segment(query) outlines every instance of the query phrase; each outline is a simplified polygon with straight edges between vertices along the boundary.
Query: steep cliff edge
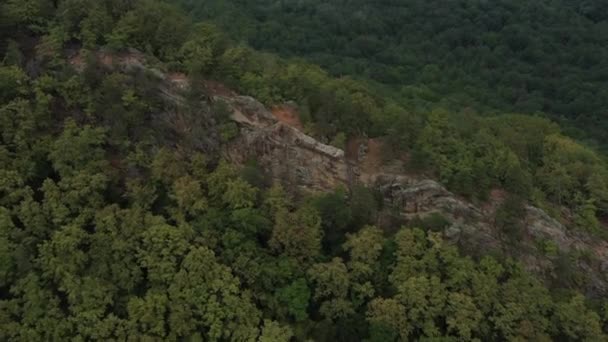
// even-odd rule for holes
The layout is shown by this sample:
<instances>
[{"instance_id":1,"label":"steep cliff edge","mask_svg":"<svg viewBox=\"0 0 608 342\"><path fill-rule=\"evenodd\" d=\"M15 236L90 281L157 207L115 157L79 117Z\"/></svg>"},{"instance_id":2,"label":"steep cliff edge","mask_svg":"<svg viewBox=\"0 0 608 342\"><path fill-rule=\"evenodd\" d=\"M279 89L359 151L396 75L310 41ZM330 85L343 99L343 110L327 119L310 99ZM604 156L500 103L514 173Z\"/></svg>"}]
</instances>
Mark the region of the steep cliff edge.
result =
<instances>
[{"instance_id":1,"label":"steep cliff edge","mask_svg":"<svg viewBox=\"0 0 608 342\"><path fill-rule=\"evenodd\" d=\"M299 130L299 126L281 116L277 117L263 105L253 98L239 95L215 82L208 82L205 90L211 101L224 103L229 108L232 120L238 124L240 133L236 138L222 148L223 157L236 164L244 164L252 158L277 181L307 192L322 192L331 191L340 186L350 187L358 183L375 189L381 194L386 206L406 221L438 214L447 219L450 223L443 231L445 238L460 246L463 250L473 254L501 253L521 261L527 269L542 277L563 283L559 278L570 271L563 268L573 268L582 276L569 281L573 285L593 296L608 296L608 242L593 238L583 233L570 230L539 208L525 206L521 221L524 232L523 237L515 246L506 244L504 234L495 224L496 210L503 199L499 197L487 205L477 206L449 191L437 181L406 174L400 165L383 165L374 151L378 149L378 140L359 140L349 147L349 152L321 143ZM144 55L134 50L122 55L116 55L100 52L97 57L100 63L109 68L118 68L124 71L143 70L150 72L161 81L160 95L168 101L177 105L184 103L183 91L189 88L189 80L182 74L165 73L148 67ZM181 122L177 125L170 124L178 135L194 135L193 125L214 125L200 118L195 122ZM82 57L76 53L69 62L78 70L82 70L84 65Z\"/></svg>"},{"instance_id":2,"label":"steep cliff edge","mask_svg":"<svg viewBox=\"0 0 608 342\"><path fill-rule=\"evenodd\" d=\"M254 159L274 177L284 182L312 191L328 191L340 185L348 185L349 168L355 167L346 162L343 151L334 147L320 143L313 138L301 132L295 128L276 119L271 112L251 97L239 96L232 97L216 96L214 100L226 103L231 108L233 120L240 124L241 135L225 148L225 157L235 163L243 163L250 159Z\"/></svg>"},{"instance_id":3,"label":"steep cliff edge","mask_svg":"<svg viewBox=\"0 0 608 342\"><path fill-rule=\"evenodd\" d=\"M224 156L232 162L242 164L253 158L275 179L309 192L330 191L341 185L346 187L359 183L375 189L382 194L386 206L396 210L405 221L438 213L451 223L443 232L445 237L469 251L479 254L500 252L523 262L527 269L546 278L555 279L561 276L561 258L569 258L583 278L575 279L576 285L593 295L604 295L608 293L608 280L605 275L608 270L608 242L596 240L579 232L573 232L538 208L526 206L521 222L524 229L523 241L518 241L516 250L511 246L506 248L504 234L495 225L495 212L502 199L485 206L478 206L452 193L436 181L417 177L398 172L398 167L367 167L369 155L363 152L347 158L343 150L320 143L313 138L274 117L272 113L253 98L241 96L216 96L214 101L221 101L227 104L231 110L233 120L239 124L241 134L224 148ZM359 151L368 151L370 142L366 141L360 144ZM556 251L546 246L553 246Z\"/></svg>"}]
</instances>

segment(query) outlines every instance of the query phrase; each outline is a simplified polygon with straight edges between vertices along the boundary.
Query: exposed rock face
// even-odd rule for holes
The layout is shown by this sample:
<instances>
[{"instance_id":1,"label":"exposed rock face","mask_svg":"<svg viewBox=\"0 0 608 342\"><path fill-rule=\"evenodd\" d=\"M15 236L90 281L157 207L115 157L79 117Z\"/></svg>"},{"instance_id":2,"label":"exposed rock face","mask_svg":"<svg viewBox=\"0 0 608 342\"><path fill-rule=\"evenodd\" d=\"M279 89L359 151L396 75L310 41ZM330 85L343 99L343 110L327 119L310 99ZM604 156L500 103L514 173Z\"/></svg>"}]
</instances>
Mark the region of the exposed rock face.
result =
<instances>
[{"instance_id":1,"label":"exposed rock face","mask_svg":"<svg viewBox=\"0 0 608 342\"><path fill-rule=\"evenodd\" d=\"M560 247L560 249L566 250L572 247L572 238L567 235L567 228L556 220L552 218L542 210L531 206L526 206L526 210L527 214L526 219L526 226L529 233L538 238L551 240Z\"/></svg>"},{"instance_id":2,"label":"exposed rock face","mask_svg":"<svg viewBox=\"0 0 608 342\"><path fill-rule=\"evenodd\" d=\"M446 213L454 220L475 221L479 220L482 215L481 211L469 203L456 197L437 182L429 179L419 180L405 176L387 175L380 175L375 178L375 182L374 186L379 189L384 194L385 200L400 207L402 212L406 217L439 211Z\"/></svg>"},{"instance_id":3,"label":"exposed rock face","mask_svg":"<svg viewBox=\"0 0 608 342\"><path fill-rule=\"evenodd\" d=\"M399 211L404 220L438 213L453 223L444 232L445 238L470 250L483 251L501 250L504 245L502 233L494 227L494 211L478 207L452 193L436 181L428 179L420 179L406 175L370 171L359 167L368 149L359 146L356 160L347 160L342 150L321 143L295 128L278 121L269 110L250 96L215 97L228 104L232 112L232 119L240 124L241 135L225 149L224 156L235 163L243 163L252 157L276 179L307 191L317 192L330 191L339 186L348 186L358 182L375 188L382 193L386 203ZM526 215L522 220L526 229L526 239L514 254L531 271L544 276L555 276L552 256L545 256L535 245L537 241L551 241L563 252L582 250L592 254L597 262L591 263L579 261L577 266L588 282L582 287L591 294L603 295L608 293L608 280L602 272L602 268L608 269L608 242L594 241L571 231L540 209L526 205Z\"/></svg>"},{"instance_id":4,"label":"exposed rock face","mask_svg":"<svg viewBox=\"0 0 608 342\"><path fill-rule=\"evenodd\" d=\"M383 194L384 201L392 207L398 209L404 219L423 218L433 214L439 214L453 223L444 233L445 237L454 242L466 239L469 243L482 244L489 248L499 248L499 243L489 226L484 224L484 213L478 208L450 192L438 182L428 179L418 179L403 175L390 175L383 174L370 177L375 180L368 186L373 186Z\"/></svg>"},{"instance_id":5,"label":"exposed rock face","mask_svg":"<svg viewBox=\"0 0 608 342\"><path fill-rule=\"evenodd\" d=\"M253 128L265 128L276 123L277 121L269 110L266 109L263 105L253 98L248 96L214 96L215 101L221 101L228 105L231 110L232 119L238 123Z\"/></svg>"},{"instance_id":6,"label":"exposed rock face","mask_svg":"<svg viewBox=\"0 0 608 342\"><path fill-rule=\"evenodd\" d=\"M375 188L382 193L386 204L398 210L403 218L425 217L437 212L453 223L443 231L445 238L469 250L488 251L500 249L503 245L503 238L500 231L494 227L494 212L490 209L478 207L450 192L438 182L428 179L421 179L403 174L396 168L381 166L378 157L376 142L357 146L350 158L346 158L344 151L321 143L295 128L276 119L268 109L251 97L237 95L221 86L212 84L211 95L215 94L214 100L226 103L231 111L233 120L239 124L241 135L222 150L225 158L237 163L243 163L253 158L276 179L307 191L318 192L330 191L339 186L350 186L358 182ZM513 253L528 269L542 276L555 277L555 256L547 256L535 245L535 241L550 241L563 252L583 251L588 257L577 262L577 270L585 276L585 283L578 285L590 294L601 296L608 296L608 242L591 238L581 233L573 232L538 208L526 206L526 216L522 220L526 229L526 238ZM97 57L103 65L129 72L142 70L154 74L162 81L160 93L165 99L178 105L184 101L178 92L190 86L184 75L163 73L146 67L144 56L136 51L130 51L122 55L113 55L100 52ZM213 124L211 118L203 116L184 118L178 113L165 113L164 121L170 121L170 127L174 127L176 135L189 136L197 140L218 141L217 137L209 136L210 129L197 130L196 127L206 127ZM79 71L84 65L81 56L75 54L70 63ZM210 143L199 142L192 145L202 148Z\"/></svg>"},{"instance_id":7,"label":"exposed rock face","mask_svg":"<svg viewBox=\"0 0 608 342\"><path fill-rule=\"evenodd\" d=\"M232 118L241 125L241 136L231 143L225 151L225 156L230 160L237 163L244 163L249 159L253 158L272 175L282 181L313 191L327 191L347 182L347 167L342 150L320 143L313 138L292 127L277 121L267 109L250 97L237 96L232 98L220 97L215 99L226 102L232 110Z\"/></svg>"}]
</instances>

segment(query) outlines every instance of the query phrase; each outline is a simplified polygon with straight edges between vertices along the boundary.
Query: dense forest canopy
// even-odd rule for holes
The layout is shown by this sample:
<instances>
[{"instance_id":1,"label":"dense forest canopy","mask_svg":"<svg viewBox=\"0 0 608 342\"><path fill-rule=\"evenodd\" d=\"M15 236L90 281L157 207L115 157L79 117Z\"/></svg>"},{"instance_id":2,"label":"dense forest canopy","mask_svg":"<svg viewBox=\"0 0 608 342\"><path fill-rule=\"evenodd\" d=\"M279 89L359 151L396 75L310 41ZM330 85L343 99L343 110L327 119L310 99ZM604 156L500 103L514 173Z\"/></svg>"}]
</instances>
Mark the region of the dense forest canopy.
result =
<instances>
[{"instance_id":1,"label":"dense forest canopy","mask_svg":"<svg viewBox=\"0 0 608 342\"><path fill-rule=\"evenodd\" d=\"M514 0L487 1L473 0L452 1L430 0L387 1L367 0L331 1L314 0L300 1L179 0L196 17L214 21L238 39L244 39L256 48L276 52L286 56L303 57L326 68L334 75L351 75L376 81L389 86L409 109L443 101L452 108L473 108L481 113L495 112L542 113L580 130L569 130L577 138L598 143L605 149L607 145L608 69L608 4L601 0L546 0L536 1Z\"/></svg>"},{"instance_id":2,"label":"dense forest canopy","mask_svg":"<svg viewBox=\"0 0 608 342\"><path fill-rule=\"evenodd\" d=\"M334 78L320 68L301 61L286 60L231 42L222 31L206 23L198 23L176 7L158 0L0 0L0 333L0 340L13 341L117 340L270 341L535 340L605 341L608 324L608 305L603 298L586 298L569 284L567 272L557 274L561 281L548 284L528 273L513 258L497 256L469 257L441 238L424 219L411 227L379 228L372 214L382 206L371 190L364 187L321 194L296 193L272 183L255 162L240 169L220 159L217 150L239 132L222 107L212 102L200 80L214 79L270 104L296 100L308 133L339 146L348 138L363 134L382 136L395 148L387 153L411 153L412 169L434 175L453 190L473 200L483 200L493 186L506 189L511 196L497 223L517 241L521 206L529 200L559 215L564 210L572 213L569 228L605 237L600 219L608 213L608 168L598 154L561 134L559 126L543 118L516 114L488 117L465 111L409 109L353 78ZM186 71L193 85L177 101L164 95L163 72ZM102 54L138 53L146 55L146 66L122 68L97 57ZM577 9L599 22L590 6ZM209 5L209 13L221 14L222 8Z\"/></svg>"}]
</instances>

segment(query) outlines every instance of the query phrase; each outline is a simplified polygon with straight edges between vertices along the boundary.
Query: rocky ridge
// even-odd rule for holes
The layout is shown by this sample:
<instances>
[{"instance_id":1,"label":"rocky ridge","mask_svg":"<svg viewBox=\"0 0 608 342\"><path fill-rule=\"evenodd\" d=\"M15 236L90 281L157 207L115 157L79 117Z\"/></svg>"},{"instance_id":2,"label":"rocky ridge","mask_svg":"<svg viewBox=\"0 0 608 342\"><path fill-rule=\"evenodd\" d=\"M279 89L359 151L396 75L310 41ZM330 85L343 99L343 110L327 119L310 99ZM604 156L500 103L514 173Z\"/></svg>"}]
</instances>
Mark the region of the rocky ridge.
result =
<instances>
[{"instance_id":1,"label":"rocky ridge","mask_svg":"<svg viewBox=\"0 0 608 342\"><path fill-rule=\"evenodd\" d=\"M276 119L271 112L253 98L244 96L216 96L214 100L226 102L231 110L233 120L239 123L241 134L224 149L224 156L232 162L242 164L253 157L276 180L310 192L332 191L338 186L348 187L358 183L374 188L381 193L387 206L397 210L403 219L423 218L438 213L452 223L442 232L446 239L478 254L505 252L504 238L494 224L494 215L497 204L480 207L452 193L439 183L431 179L424 179L402 173L390 173L385 170L371 171L361 167L365 160L365 153L357 153L359 158L347 158L343 150L321 143L295 128ZM595 240L579 232L573 232L539 208L528 205L525 209L525 215L522 219L526 237L517 251L508 253L522 262L529 270L546 277L558 277L556 266L559 256L543 250L538 244L550 244L557 247L561 255L576 256L585 255L574 262L584 276L578 285L594 296L608 294L608 280L605 275L608 270L608 242ZM359 150L367 150L367 146L360 146Z\"/></svg>"},{"instance_id":2,"label":"rocky ridge","mask_svg":"<svg viewBox=\"0 0 608 342\"><path fill-rule=\"evenodd\" d=\"M276 120L272 113L253 98L244 96L227 97L223 96L216 96L214 101L221 101L227 104L231 110L233 120L240 124L241 135L224 150L226 158L235 163L243 163L250 159L255 159L273 177L282 181L310 191L328 191L339 185L348 185L348 170L351 166L345 161L344 151L321 143L293 127Z\"/></svg>"},{"instance_id":3,"label":"rocky ridge","mask_svg":"<svg viewBox=\"0 0 608 342\"><path fill-rule=\"evenodd\" d=\"M505 252L523 263L527 269L542 277L558 278L559 257L575 257L575 268L584 276L574 285L593 296L608 296L608 241L595 239L580 232L572 231L540 209L529 205L525 207L525 214L522 219L526 238L519 242L518 248L505 248L504 238L494 222L496 203L486 206L477 206L449 191L435 180L422 178L403 173L399 167L365 167L370 158L368 151L377 145L375 141L370 140L358 142L354 156L348 155L342 150L319 142L290 124L277 119L267 108L252 97L241 96L214 82L206 89L212 101L225 103L229 108L232 120L239 125L240 135L222 148L223 158L237 164L243 164L252 158L277 181L307 192L329 192L339 186L350 187L357 183L379 190L387 206L398 212L404 220L427 217L438 213L451 223L442 231L446 239L475 254ZM153 74L161 81L159 95L169 102L179 105L185 100L180 93L189 87L188 79L182 74L165 73L148 67L144 55L136 51L130 51L121 55L116 55L100 52L97 59L108 68L118 68L126 72L144 70ZM76 70L82 70L84 65L81 56L76 54L69 61ZM558 253L544 250L539 244L550 245L557 247ZM192 129L182 129L182 134L194 134ZM190 127L201 123L191 122Z\"/></svg>"}]
</instances>

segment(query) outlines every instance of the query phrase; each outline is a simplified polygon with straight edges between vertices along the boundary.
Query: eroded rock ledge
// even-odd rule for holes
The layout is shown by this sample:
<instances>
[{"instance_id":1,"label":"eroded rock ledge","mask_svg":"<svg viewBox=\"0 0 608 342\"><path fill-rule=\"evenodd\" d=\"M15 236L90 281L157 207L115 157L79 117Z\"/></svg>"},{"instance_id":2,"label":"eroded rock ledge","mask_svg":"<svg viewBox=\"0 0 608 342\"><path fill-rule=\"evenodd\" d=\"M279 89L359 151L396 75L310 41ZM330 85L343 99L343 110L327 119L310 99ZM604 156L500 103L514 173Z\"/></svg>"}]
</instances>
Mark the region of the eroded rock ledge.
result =
<instances>
[{"instance_id":1,"label":"eroded rock ledge","mask_svg":"<svg viewBox=\"0 0 608 342\"><path fill-rule=\"evenodd\" d=\"M254 159L274 177L288 183L310 191L327 191L339 185L347 184L348 166L344 158L344 152L334 147L320 143L311 137L290 126L276 120L270 111L263 107L254 98L239 96L231 98L216 97L216 101L222 101L229 105L232 110L232 119L240 124L241 135L225 149L225 157L235 163L243 163L250 159Z\"/></svg>"},{"instance_id":2,"label":"eroded rock ledge","mask_svg":"<svg viewBox=\"0 0 608 342\"><path fill-rule=\"evenodd\" d=\"M448 219L452 224L443 232L446 238L468 249L490 252L503 250L504 238L494 224L494 209L478 207L449 191L439 183L430 179L421 179L404 174L387 173L383 170L371 172L361 167L361 160L355 161L346 158L343 150L323 144L295 128L277 120L268 109L251 97L239 96L226 97L218 96L214 100L226 102L231 110L233 120L240 124L241 135L224 149L224 157L233 162L242 164L253 158L275 179L306 191L315 192L331 191L338 186L350 186L357 182L381 191L386 203L397 210L405 220L437 213ZM556 257L543 253L538 246L539 241L549 241L565 253L579 251L588 254L591 260L578 260L576 266L584 275L586 283L581 285L591 295L608 295L608 280L605 275L608 270L608 242L594 240L578 232L572 232L538 208L526 206L526 214L523 219L526 238L521 244L521 248L511 254L523 262L527 269L546 277L556 277Z\"/></svg>"},{"instance_id":3,"label":"eroded rock ledge","mask_svg":"<svg viewBox=\"0 0 608 342\"><path fill-rule=\"evenodd\" d=\"M494 206L479 207L450 192L438 182L401 173L398 168L368 168L369 164L376 165L367 154L372 142L355 147L357 158L347 158L344 151L317 141L288 123L277 120L269 110L253 98L236 94L220 85L221 91L213 91L214 87L210 88L213 99L227 104L232 114L232 119L239 124L241 135L222 149L224 157L233 162L243 164L250 159L255 159L274 179L310 192L320 192L331 191L339 186L351 186L358 183L372 187L381 192L387 205L397 210L403 218L408 219L439 213L452 223L443 232L446 239L459 244L466 250L475 250L483 254L502 249L504 245L500 230L494 226ZM513 256L523 263L527 269L543 277L556 278L556 257L542 252L538 245L539 241L551 242L564 253L585 254L586 258L578 258L575 266L585 278L578 286L581 290L586 290L589 295L608 296L608 242L591 238L582 233L569 230L542 210L531 206L527 206L524 221L526 238L519 243L517 250L507 248ZM179 93L190 86L184 74L166 73L147 67L144 56L136 51L129 51L123 54L117 55L101 52L97 54L99 61L108 68L118 68L128 72L132 70L145 70L157 76L162 82L159 95L169 101L179 105L184 99ZM70 62L78 71L84 67L82 56L75 53Z\"/></svg>"}]
</instances>

